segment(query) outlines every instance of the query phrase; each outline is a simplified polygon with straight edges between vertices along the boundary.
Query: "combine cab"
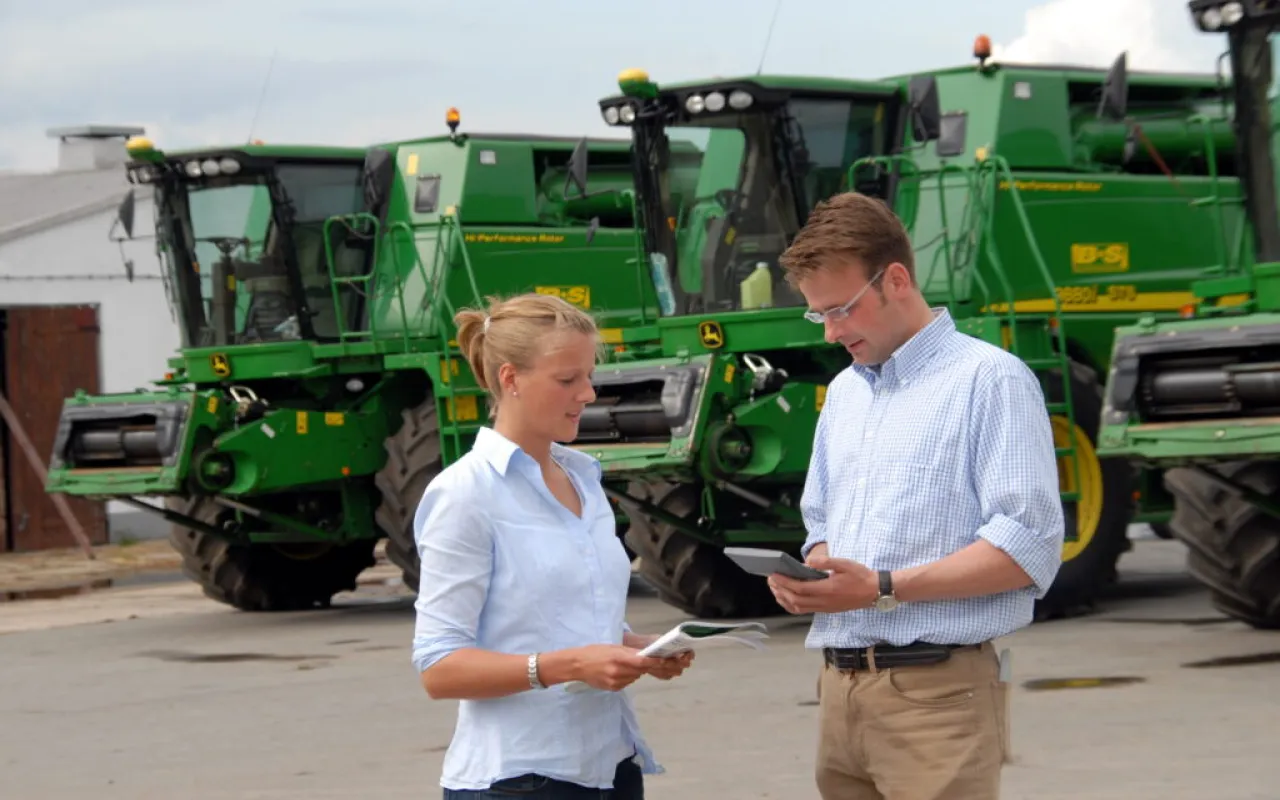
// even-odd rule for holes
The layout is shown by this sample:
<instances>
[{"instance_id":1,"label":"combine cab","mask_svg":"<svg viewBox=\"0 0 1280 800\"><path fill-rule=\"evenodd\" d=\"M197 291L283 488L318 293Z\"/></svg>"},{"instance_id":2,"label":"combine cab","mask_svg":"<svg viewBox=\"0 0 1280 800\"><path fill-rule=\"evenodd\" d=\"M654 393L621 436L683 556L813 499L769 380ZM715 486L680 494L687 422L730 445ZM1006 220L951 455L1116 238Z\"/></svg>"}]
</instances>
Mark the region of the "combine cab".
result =
<instances>
[{"instance_id":1,"label":"combine cab","mask_svg":"<svg viewBox=\"0 0 1280 800\"><path fill-rule=\"evenodd\" d=\"M916 245L918 278L933 304L948 307L962 330L1018 353L1041 377L1057 441L1068 530L1062 570L1037 612L1042 618L1086 609L1115 575L1131 520L1163 521L1168 512L1145 488L1148 478L1121 459L1099 459L1095 441L1115 325L1148 313L1170 320L1195 299L1187 288L1219 262L1213 231L1238 219L1235 209L1207 207L1205 200L1235 194L1234 161L1213 156L1230 150L1235 137L1223 119L1223 91L1216 77L1129 73L1122 55L1110 70L991 64L980 36L975 65L875 81L749 76L659 86L640 70L622 74L619 95L600 101L605 121L631 131L643 256L660 303L661 316L623 334L634 356L598 371L598 402L584 417L577 447L602 459L609 490L631 517L628 545L641 556L642 571L668 602L696 616L752 616L778 611L764 581L743 573L719 552L725 545L758 544L797 553L806 536L797 510L827 384L850 361L841 348L824 344L822 327L803 320L804 300L785 283L776 262L818 201L841 191L856 190L888 201L906 223ZM695 184L671 171L675 147L701 151Z\"/></svg>"}]
</instances>

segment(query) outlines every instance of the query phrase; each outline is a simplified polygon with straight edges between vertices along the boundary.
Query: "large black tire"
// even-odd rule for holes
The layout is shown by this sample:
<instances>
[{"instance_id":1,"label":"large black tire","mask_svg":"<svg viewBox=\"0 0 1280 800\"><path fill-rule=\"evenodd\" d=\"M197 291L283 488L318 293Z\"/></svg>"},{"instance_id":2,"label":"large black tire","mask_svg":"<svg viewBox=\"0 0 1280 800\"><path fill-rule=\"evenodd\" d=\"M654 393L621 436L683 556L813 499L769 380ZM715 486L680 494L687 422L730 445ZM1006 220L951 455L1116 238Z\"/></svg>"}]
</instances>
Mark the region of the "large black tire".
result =
<instances>
[{"instance_id":1,"label":"large black tire","mask_svg":"<svg viewBox=\"0 0 1280 800\"><path fill-rule=\"evenodd\" d=\"M666 523L651 519L629 503L625 508L632 521L625 535L626 544L640 559L640 575L653 587L663 601L691 615L706 619L772 616L782 612L763 578L746 573L726 557L720 549L700 541ZM695 485L654 483L644 487L632 486L630 493L638 497L645 497L656 506L680 518L696 517L699 509L699 492Z\"/></svg>"},{"instance_id":2,"label":"large black tire","mask_svg":"<svg viewBox=\"0 0 1280 800\"><path fill-rule=\"evenodd\" d=\"M343 544L326 543L308 544L239 544L215 535L176 525L171 529L170 542L181 556L184 575L200 585L206 597L245 611L293 611L328 607L335 593L356 590L358 575L376 562L373 553L376 542L372 539ZM231 513L208 497L171 501L171 506L192 517L212 525L219 525L224 513Z\"/></svg>"},{"instance_id":3,"label":"large black tire","mask_svg":"<svg viewBox=\"0 0 1280 800\"><path fill-rule=\"evenodd\" d=\"M1063 545L1063 562L1047 595L1036 603L1035 617L1040 620L1072 616L1093 609L1101 592L1117 580L1117 565L1121 555L1131 547L1127 532L1134 510L1132 496L1135 477L1129 464L1119 459L1098 459L1096 455L1096 433L1100 427L1103 402L1103 388L1095 372L1073 360L1070 364L1070 387L1074 409L1075 441L1079 466L1076 483L1081 493L1076 515L1067 514L1066 525L1078 530L1079 540ZM1053 373L1045 380L1047 400L1058 403L1062 397L1061 378ZM1055 415L1053 421L1056 446L1066 446L1068 429L1066 416Z\"/></svg>"},{"instance_id":4,"label":"large black tire","mask_svg":"<svg viewBox=\"0 0 1280 800\"><path fill-rule=\"evenodd\" d=\"M386 553L389 560L400 568L405 585L416 593L419 587L420 564L414 530L414 515L428 484L443 470L442 452L435 399L429 395L426 401L401 413L403 422L399 430L387 439L384 445L387 455L387 462L374 479L382 499L375 513L375 522L387 536Z\"/></svg>"},{"instance_id":5,"label":"large black tire","mask_svg":"<svg viewBox=\"0 0 1280 800\"><path fill-rule=\"evenodd\" d=\"M1233 491L1193 469L1177 468L1165 472L1164 483L1175 499L1175 511L1170 523L1173 534L1188 547L1188 570L1195 579L1208 588L1214 607L1226 615L1260 629L1280 629L1280 519L1260 510ZM1273 499L1280 497L1280 462L1236 462L1216 469L1223 475Z\"/></svg>"}]
</instances>

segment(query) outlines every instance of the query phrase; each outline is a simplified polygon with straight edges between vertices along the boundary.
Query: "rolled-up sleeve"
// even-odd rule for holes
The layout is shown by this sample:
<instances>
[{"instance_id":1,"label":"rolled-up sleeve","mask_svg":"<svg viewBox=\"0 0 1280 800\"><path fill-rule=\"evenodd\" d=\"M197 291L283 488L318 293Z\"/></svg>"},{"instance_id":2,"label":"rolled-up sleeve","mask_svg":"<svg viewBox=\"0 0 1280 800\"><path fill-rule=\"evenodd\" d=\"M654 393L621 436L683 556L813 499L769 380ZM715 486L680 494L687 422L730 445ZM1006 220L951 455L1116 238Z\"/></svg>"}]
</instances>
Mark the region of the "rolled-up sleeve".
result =
<instances>
[{"instance_id":1,"label":"rolled-up sleeve","mask_svg":"<svg viewBox=\"0 0 1280 800\"><path fill-rule=\"evenodd\" d=\"M1046 595L1060 567L1064 537L1064 523L1053 434L1040 385L1031 372L1020 364L996 369L978 379L974 408L974 480L984 522L976 534L1009 555L1035 583L1026 589L1040 599Z\"/></svg>"},{"instance_id":2,"label":"rolled-up sleeve","mask_svg":"<svg viewBox=\"0 0 1280 800\"><path fill-rule=\"evenodd\" d=\"M449 654L459 649L475 646L478 627L489 587L494 558L492 532L481 501L456 482L437 479L426 491L415 516L415 537L421 565L418 593L415 603L416 617L411 659L420 673Z\"/></svg>"}]
</instances>

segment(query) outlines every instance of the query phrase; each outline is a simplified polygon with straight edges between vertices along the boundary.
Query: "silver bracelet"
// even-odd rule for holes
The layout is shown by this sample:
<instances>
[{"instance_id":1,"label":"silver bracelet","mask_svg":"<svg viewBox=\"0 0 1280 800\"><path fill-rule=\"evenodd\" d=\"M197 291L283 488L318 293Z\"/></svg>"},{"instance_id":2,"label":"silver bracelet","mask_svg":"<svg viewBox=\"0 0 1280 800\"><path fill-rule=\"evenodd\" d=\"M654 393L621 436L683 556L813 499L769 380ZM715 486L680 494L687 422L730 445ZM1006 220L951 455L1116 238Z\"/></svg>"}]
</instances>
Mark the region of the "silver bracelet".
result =
<instances>
[{"instance_id":1,"label":"silver bracelet","mask_svg":"<svg viewBox=\"0 0 1280 800\"><path fill-rule=\"evenodd\" d=\"M527 673L529 684L532 689L542 689L546 688L539 679L538 658L539 654L535 653L528 656L527 669Z\"/></svg>"}]
</instances>

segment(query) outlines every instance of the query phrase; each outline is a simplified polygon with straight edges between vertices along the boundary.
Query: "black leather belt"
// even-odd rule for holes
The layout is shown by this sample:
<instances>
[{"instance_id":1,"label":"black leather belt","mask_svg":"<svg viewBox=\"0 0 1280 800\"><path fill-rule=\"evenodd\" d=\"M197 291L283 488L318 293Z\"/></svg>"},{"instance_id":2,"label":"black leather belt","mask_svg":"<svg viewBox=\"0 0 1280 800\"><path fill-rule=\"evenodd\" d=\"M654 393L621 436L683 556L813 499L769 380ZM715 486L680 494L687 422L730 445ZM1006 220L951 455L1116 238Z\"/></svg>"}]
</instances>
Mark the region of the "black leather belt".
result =
<instances>
[{"instance_id":1,"label":"black leather belt","mask_svg":"<svg viewBox=\"0 0 1280 800\"><path fill-rule=\"evenodd\" d=\"M876 668L931 665L947 661L955 651L965 649L975 649L981 646L977 644L968 645L938 644L919 642L903 646L877 645L873 648L824 648L823 653L825 662L838 670L866 670L870 668L873 653Z\"/></svg>"}]
</instances>

